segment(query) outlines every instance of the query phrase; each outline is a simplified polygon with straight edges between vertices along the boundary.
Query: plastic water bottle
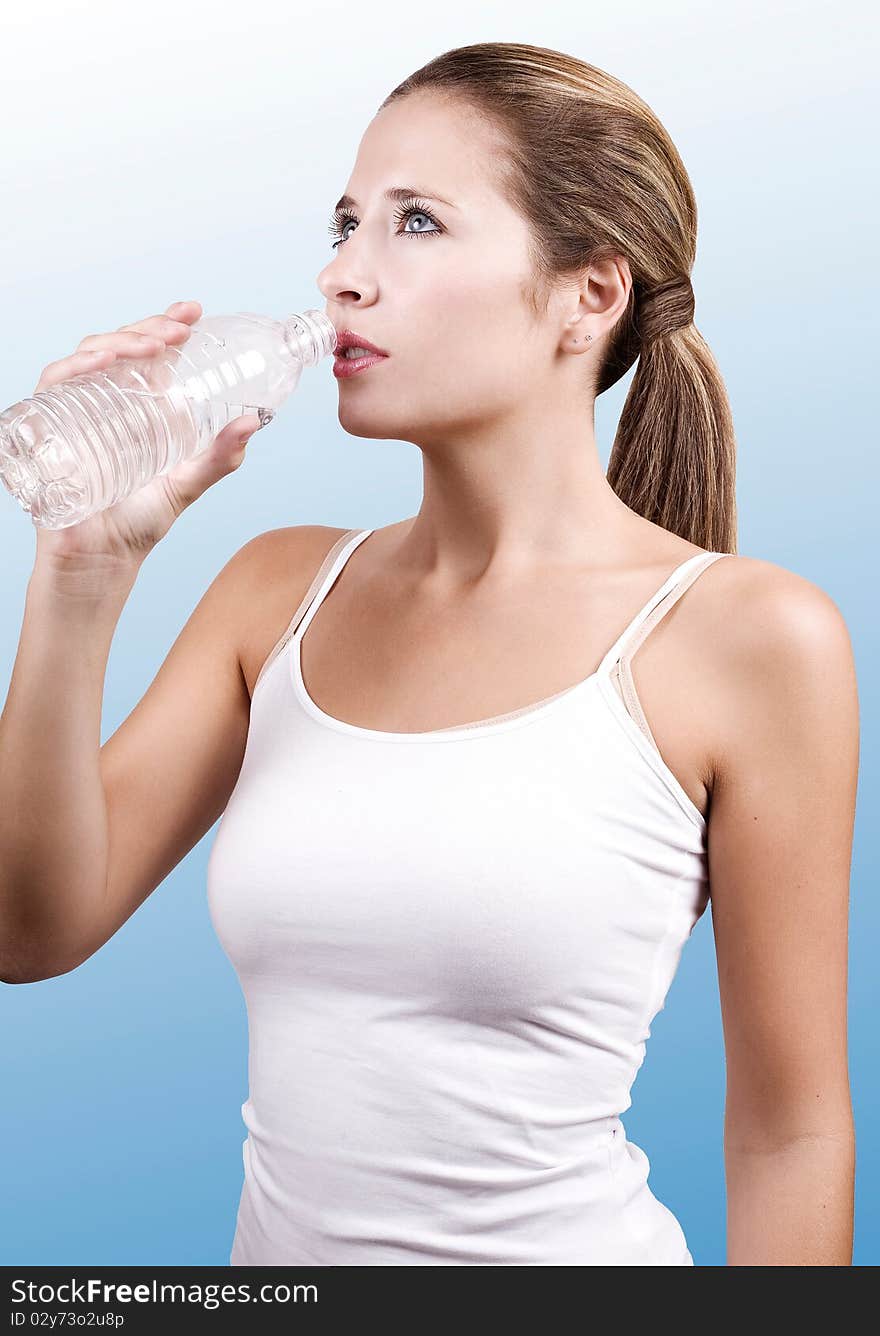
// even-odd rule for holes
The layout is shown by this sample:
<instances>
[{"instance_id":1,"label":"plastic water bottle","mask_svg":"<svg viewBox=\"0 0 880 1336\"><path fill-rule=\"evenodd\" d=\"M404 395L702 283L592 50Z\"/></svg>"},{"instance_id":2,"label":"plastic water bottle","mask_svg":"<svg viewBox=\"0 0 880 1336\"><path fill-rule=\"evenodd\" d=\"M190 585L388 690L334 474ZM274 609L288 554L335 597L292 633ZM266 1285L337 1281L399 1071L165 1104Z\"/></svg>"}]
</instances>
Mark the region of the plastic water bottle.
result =
<instances>
[{"instance_id":1,"label":"plastic water bottle","mask_svg":"<svg viewBox=\"0 0 880 1336\"><path fill-rule=\"evenodd\" d=\"M336 349L336 328L322 311L310 309L281 321L248 312L199 319L184 344L146 358L121 358L104 370L82 374L37 393L0 414L0 480L37 526L62 530L108 507L209 446L226 424L242 414L255 413L266 423L297 386L304 366L313 366Z\"/></svg>"}]
</instances>

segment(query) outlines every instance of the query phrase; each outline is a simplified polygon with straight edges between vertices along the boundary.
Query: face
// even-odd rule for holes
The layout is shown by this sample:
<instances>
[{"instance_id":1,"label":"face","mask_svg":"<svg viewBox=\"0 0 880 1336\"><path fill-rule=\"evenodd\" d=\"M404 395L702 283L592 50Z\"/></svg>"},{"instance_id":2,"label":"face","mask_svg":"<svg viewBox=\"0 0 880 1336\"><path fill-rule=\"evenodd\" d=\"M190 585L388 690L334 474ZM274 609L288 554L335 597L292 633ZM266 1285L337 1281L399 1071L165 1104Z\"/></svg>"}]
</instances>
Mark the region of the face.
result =
<instances>
[{"instance_id":1,"label":"face","mask_svg":"<svg viewBox=\"0 0 880 1336\"><path fill-rule=\"evenodd\" d=\"M492 181L503 145L496 131L470 109L435 93L415 93L383 107L365 131L345 193L355 201L337 221L338 246L316 281L326 300L326 312L337 329L350 329L390 355L353 376L337 379L340 424L353 435L446 445L503 424L533 398L536 404L546 395L559 330L536 321L524 295L533 275L528 253L528 226ZM403 185L413 192L407 201L389 201L383 192Z\"/></svg>"}]
</instances>

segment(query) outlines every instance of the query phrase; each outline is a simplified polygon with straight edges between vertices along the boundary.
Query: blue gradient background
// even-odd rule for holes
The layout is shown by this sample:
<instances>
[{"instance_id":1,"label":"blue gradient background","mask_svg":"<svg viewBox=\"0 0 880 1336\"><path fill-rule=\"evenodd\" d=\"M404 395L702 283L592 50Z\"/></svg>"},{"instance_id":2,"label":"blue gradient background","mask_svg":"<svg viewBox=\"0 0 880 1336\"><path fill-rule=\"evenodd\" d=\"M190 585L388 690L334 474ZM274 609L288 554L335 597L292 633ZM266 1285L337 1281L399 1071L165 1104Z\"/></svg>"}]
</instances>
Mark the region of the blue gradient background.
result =
<instances>
[{"instance_id":1,"label":"blue gradient background","mask_svg":"<svg viewBox=\"0 0 880 1336\"><path fill-rule=\"evenodd\" d=\"M44 364L73 350L83 335L146 317L179 298L198 297L208 315L244 309L280 315L324 302L313 279L329 258L328 213L347 182L360 136L383 96L413 69L448 47L483 40L527 41L568 51L623 78L655 109L676 142L692 179L700 210L695 319L715 352L731 395L739 444L740 551L794 570L828 592L846 617L857 656L863 731L851 909L850 1062L858 1142L856 1264L877 1264L877 1241L877 924L877 791L876 438L869 357L876 316L876 173L870 176L874 9L849 3L719 7L682 3L565 4L538 21L525 3L444 6L380 3L342 10L255 1L238 14L209 3L151 3L148 14L100 1L77 13L57 3L24 7L5 24L0 119L5 128L0 274L6 347L0 370L3 406L30 393ZM205 873L216 826L101 951L68 977L0 990L3 1044L0 1138L5 1148L0 1264L227 1264L241 1182L242 1102L247 1092L246 1016L239 986L207 918ZM107 669L102 743L141 699L185 621L219 568L250 537L273 527L306 523L378 528L418 510L421 454L408 443L349 438L336 421L337 386L325 361L250 445L246 463L191 507L147 560L121 617ZM651 1188L680 1218L697 1265L725 1264L723 1146L724 1059L710 912L688 943L665 1010L658 1016L625 1126L652 1161ZM0 681L8 691L36 543L30 520L0 488ZM632 372L597 404L599 443L605 463Z\"/></svg>"}]
</instances>

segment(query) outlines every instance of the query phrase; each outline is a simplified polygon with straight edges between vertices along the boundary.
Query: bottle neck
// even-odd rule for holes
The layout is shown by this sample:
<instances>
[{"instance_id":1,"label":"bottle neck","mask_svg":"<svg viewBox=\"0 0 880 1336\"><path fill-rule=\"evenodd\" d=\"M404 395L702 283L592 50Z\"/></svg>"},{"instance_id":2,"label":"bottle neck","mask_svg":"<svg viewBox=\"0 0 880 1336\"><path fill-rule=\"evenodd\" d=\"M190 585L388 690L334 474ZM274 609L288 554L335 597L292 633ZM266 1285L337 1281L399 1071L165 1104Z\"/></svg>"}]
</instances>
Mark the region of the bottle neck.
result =
<instances>
[{"instance_id":1,"label":"bottle neck","mask_svg":"<svg viewBox=\"0 0 880 1336\"><path fill-rule=\"evenodd\" d=\"M336 330L326 314L316 309L309 309L303 312L291 315L284 323L284 336L288 345L304 366L314 366L325 356L333 352L336 346Z\"/></svg>"}]
</instances>

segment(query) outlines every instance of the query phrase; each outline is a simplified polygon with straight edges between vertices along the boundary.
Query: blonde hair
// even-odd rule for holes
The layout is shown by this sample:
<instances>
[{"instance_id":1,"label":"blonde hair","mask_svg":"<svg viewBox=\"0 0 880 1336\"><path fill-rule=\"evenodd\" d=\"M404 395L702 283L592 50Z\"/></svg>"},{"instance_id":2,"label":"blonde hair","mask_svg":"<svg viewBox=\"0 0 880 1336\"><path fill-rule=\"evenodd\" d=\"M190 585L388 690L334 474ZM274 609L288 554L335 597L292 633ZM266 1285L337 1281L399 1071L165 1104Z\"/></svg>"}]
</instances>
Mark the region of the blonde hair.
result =
<instances>
[{"instance_id":1,"label":"blonde hair","mask_svg":"<svg viewBox=\"0 0 880 1336\"><path fill-rule=\"evenodd\" d=\"M613 443L606 477L620 499L638 514L708 551L736 552L735 438L729 401L717 364L693 322L694 302L690 279L696 248L697 208L690 180L672 140L652 110L622 81L565 53L526 44L498 42L462 46L441 54L400 83L380 106L418 91L433 90L475 110L501 132L507 152L494 161L499 186L529 224L533 284L524 294L536 318L541 316L554 281L586 273L591 264L624 256L634 279L626 310L614 326L596 376L596 395L611 387L639 360Z\"/></svg>"}]
</instances>

